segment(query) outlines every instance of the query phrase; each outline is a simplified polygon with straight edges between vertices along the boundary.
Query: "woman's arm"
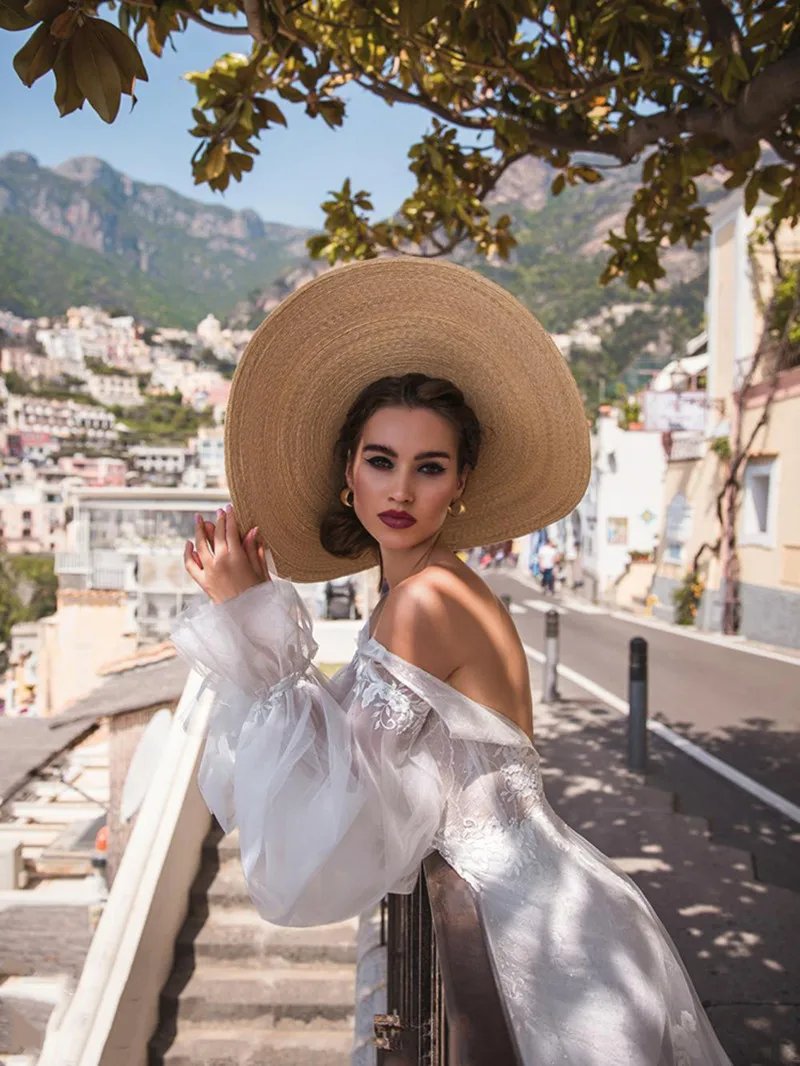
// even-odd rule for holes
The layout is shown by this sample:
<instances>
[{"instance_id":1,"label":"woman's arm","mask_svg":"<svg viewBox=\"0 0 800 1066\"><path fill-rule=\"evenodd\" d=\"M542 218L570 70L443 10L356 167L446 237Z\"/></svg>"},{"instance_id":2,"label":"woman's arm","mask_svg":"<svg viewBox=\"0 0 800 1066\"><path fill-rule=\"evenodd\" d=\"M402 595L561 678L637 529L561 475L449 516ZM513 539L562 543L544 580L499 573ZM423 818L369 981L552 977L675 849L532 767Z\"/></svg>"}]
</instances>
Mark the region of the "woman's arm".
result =
<instances>
[{"instance_id":1,"label":"woman's arm","mask_svg":"<svg viewBox=\"0 0 800 1066\"><path fill-rule=\"evenodd\" d=\"M333 687L310 662L315 651L308 612L293 587L279 578L227 601L184 612L176 621L172 636L180 653L204 675L215 693L208 739L199 774L199 784L207 804L227 831L238 824L243 867L252 899L263 917L280 925L312 925L341 920L378 901L388 891L410 891L440 823L446 790L440 774L443 727L427 702L370 655L359 656Z\"/></svg>"}]
</instances>

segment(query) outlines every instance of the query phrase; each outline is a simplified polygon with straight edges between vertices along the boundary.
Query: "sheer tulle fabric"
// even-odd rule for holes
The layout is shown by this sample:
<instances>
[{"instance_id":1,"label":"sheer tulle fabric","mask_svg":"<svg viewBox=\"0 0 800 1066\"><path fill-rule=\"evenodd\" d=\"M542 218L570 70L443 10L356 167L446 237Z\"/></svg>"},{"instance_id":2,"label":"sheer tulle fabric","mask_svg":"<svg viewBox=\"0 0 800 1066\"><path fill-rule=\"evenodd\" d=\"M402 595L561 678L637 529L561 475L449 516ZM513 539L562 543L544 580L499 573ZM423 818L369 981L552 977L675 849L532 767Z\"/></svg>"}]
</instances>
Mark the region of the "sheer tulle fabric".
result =
<instances>
[{"instance_id":1,"label":"sheer tulle fabric","mask_svg":"<svg viewBox=\"0 0 800 1066\"><path fill-rule=\"evenodd\" d=\"M668 934L635 884L555 815L544 797L537 753L527 736L505 717L472 701L363 634L354 660L329 681L311 663L316 650L309 614L290 583L275 579L222 604L192 605L177 618L171 634L178 650L214 690L214 704L198 782L207 804L227 831L238 824L243 868L253 902L263 917L281 925L320 925L360 913L388 892L411 892L424 856L438 849L476 892L497 974L524 1060L532 1066L729 1066Z\"/></svg>"}]
</instances>

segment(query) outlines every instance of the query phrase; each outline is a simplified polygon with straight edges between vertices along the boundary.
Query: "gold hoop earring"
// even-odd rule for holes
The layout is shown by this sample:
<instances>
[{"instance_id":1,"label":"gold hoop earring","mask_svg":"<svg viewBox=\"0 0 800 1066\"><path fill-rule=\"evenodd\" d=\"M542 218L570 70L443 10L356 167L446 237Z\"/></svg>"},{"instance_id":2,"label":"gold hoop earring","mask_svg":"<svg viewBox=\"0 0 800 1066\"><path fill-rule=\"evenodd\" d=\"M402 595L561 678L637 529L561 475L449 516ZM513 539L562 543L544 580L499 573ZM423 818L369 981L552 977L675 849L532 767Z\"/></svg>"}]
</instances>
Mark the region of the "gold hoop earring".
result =
<instances>
[{"instance_id":1,"label":"gold hoop earring","mask_svg":"<svg viewBox=\"0 0 800 1066\"><path fill-rule=\"evenodd\" d=\"M458 508L455 512L453 509L453 503L449 504L447 510L448 514L453 517L459 517L464 514L466 510L466 506L463 501L459 499L459 500L453 502L458 504Z\"/></svg>"},{"instance_id":2,"label":"gold hoop earring","mask_svg":"<svg viewBox=\"0 0 800 1066\"><path fill-rule=\"evenodd\" d=\"M352 490L346 487L340 494L340 500L345 507L351 508L354 506L353 499L354 499Z\"/></svg>"}]
</instances>

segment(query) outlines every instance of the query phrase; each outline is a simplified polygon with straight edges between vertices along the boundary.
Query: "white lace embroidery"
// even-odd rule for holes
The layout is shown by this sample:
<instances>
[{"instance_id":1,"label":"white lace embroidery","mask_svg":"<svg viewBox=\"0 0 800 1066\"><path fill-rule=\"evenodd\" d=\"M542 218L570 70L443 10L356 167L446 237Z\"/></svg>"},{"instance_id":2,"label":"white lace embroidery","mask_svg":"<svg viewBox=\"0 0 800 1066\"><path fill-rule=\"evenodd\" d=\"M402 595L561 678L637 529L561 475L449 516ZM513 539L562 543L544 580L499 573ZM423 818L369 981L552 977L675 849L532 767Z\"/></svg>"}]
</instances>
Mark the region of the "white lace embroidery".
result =
<instances>
[{"instance_id":1,"label":"white lace embroidery","mask_svg":"<svg viewBox=\"0 0 800 1066\"><path fill-rule=\"evenodd\" d=\"M695 1016L687 1010L682 1010L679 1022L670 1024L670 1034L674 1051L674 1066L692 1066L699 1061L702 1051L696 1035L698 1026Z\"/></svg>"},{"instance_id":2,"label":"white lace embroidery","mask_svg":"<svg viewBox=\"0 0 800 1066\"><path fill-rule=\"evenodd\" d=\"M392 677L383 674L375 661L367 657L363 657L358 661L353 695L365 708L369 708L373 730L382 729L394 731L401 733L421 723L428 714L429 705Z\"/></svg>"}]
</instances>

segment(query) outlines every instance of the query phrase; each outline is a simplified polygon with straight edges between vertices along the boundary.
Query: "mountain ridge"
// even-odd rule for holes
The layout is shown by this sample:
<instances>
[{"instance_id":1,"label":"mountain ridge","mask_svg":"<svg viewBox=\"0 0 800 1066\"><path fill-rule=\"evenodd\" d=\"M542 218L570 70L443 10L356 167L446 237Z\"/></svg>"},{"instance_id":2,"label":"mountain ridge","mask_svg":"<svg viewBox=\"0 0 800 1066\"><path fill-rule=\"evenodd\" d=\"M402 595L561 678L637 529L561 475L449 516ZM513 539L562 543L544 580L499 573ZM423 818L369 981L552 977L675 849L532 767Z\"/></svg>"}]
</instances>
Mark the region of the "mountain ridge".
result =
<instances>
[{"instance_id":1,"label":"mountain ridge","mask_svg":"<svg viewBox=\"0 0 800 1066\"><path fill-rule=\"evenodd\" d=\"M118 302L129 303L131 312L150 324L193 326L208 310L223 316L243 293L268 283L305 254L306 229L263 221L255 211L203 204L163 186L136 181L95 157L74 157L53 168L42 167L30 153L13 152L0 157L0 237L13 258L0 263L0 304L18 313L59 314L61 294L70 290L57 279L58 260L49 271L42 250L60 239L79 250L68 258L77 275L75 289L82 292L84 276L99 274L99 265L89 252L104 257L109 272L121 285ZM35 301L15 284L11 271L24 270L32 248L37 252L42 288ZM171 310L152 295L154 286L182 294L170 322L159 317Z\"/></svg>"}]
</instances>

